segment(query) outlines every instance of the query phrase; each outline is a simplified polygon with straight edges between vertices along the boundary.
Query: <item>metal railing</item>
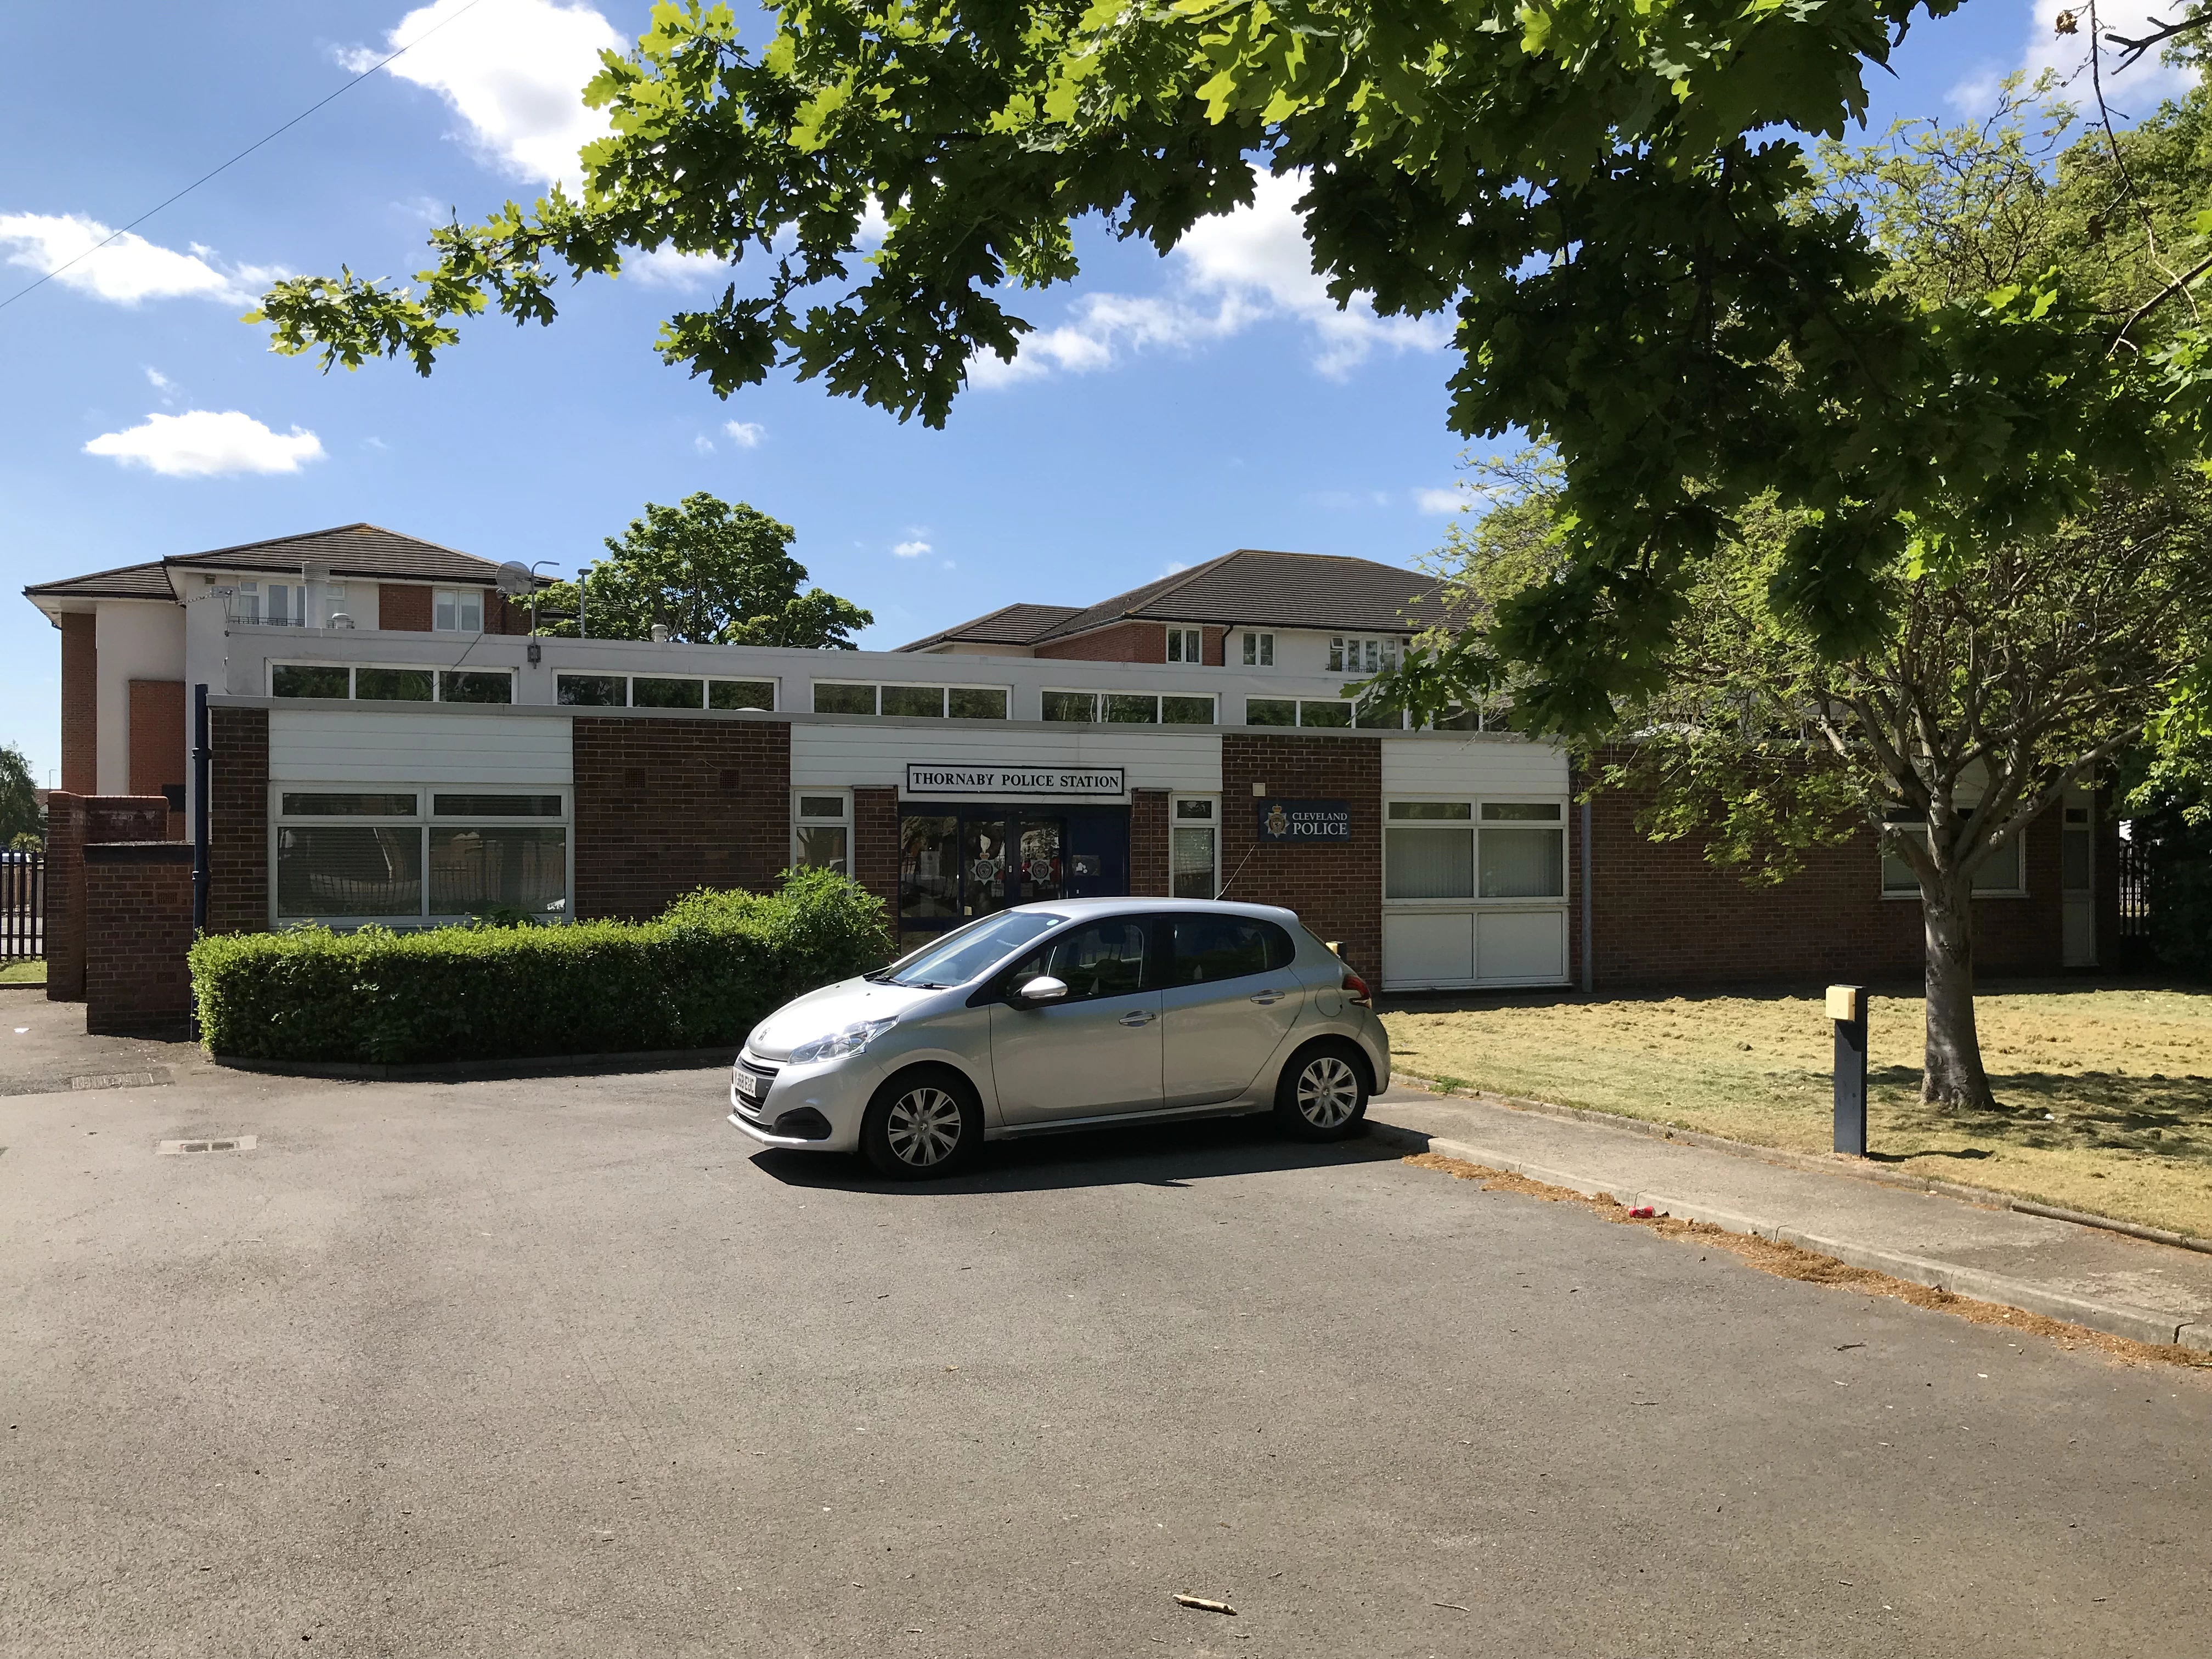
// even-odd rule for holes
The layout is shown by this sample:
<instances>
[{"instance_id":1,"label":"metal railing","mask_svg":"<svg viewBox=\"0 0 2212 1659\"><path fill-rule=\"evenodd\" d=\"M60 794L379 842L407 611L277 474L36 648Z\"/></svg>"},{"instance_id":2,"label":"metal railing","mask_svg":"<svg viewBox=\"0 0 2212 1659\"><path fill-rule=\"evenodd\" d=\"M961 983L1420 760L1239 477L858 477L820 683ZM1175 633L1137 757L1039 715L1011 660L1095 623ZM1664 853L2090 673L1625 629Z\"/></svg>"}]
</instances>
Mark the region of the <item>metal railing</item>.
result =
<instances>
[{"instance_id":1,"label":"metal railing","mask_svg":"<svg viewBox=\"0 0 2212 1659\"><path fill-rule=\"evenodd\" d=\"M45 955L44 922L45 862L41 854L0 851L0 963L34 959Z\"/></svg>"},{"instance_id":2,"label":"metal railing","mask_svg":"<svg viewBox=\"0 0 2212 1659\"><path fill-rule=\"evenodd\" d=\"M2119 908L2119 931L2122 939L2148 939L2150 931L2149 880L2152 848L2148 843L2123 839L2119 844L2118 871Z\"/></svg>"}]
</instances>

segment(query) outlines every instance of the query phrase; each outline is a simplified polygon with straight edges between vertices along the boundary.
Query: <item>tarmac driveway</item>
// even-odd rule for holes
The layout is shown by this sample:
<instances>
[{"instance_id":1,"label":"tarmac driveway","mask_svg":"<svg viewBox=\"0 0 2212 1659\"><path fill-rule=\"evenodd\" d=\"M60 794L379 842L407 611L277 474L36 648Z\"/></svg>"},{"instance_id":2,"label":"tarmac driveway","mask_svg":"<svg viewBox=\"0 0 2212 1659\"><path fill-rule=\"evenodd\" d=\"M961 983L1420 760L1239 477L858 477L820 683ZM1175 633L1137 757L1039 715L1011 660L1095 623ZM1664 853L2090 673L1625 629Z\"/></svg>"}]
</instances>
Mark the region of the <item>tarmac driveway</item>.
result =
<instances>
[{"instance_id":1,"label":"tarmac driveway","mask_svg":"<svg viewBox=\"0 0 2212 1659\"><path fill-rule=\"evenodd\" d=\"M1990 1655L2203 1651L2212 1614L2202 1556L2212 1452L2203 1376L2129 1368L1903 1307L1765 1277L1639 1230L1408 1168L1381 1148L1296 1149L1244 1124L1086 1136L999 1149L972 1179L891 1189L844 1163L750 1152L720 1119L718 1073L460 1085L356 1085L234 1079L179 1060L173 1084L0 1097L0 1652L13 1655ZM253 1150L165 1156L162 1140L248 1134ZM1177 1591L1229 1601L1237 1618L1179 1607Z\"/></svg>"}]
</instances>

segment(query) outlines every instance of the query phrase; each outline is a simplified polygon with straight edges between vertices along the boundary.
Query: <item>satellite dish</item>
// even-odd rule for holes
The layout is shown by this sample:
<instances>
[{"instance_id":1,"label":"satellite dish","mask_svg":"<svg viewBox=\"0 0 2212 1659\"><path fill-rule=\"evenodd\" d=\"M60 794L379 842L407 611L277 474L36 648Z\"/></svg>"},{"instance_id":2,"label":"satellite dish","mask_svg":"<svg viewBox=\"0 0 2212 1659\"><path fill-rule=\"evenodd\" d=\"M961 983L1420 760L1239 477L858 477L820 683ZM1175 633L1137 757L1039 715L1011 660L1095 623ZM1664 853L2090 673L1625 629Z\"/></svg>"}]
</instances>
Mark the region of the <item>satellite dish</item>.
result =
<instances>
[{"instance_id":1,"label":"satellite dish","mask_svg":"<svg viewBox=\"0 0 2212 1659\"><path fill-rule=\"evenodd\" d=\"M511 599L526 598L535 588L535 580L529 568L520 562L511 560L501 564L495 580L498 592Z\"/></svg>"}]
</instances>

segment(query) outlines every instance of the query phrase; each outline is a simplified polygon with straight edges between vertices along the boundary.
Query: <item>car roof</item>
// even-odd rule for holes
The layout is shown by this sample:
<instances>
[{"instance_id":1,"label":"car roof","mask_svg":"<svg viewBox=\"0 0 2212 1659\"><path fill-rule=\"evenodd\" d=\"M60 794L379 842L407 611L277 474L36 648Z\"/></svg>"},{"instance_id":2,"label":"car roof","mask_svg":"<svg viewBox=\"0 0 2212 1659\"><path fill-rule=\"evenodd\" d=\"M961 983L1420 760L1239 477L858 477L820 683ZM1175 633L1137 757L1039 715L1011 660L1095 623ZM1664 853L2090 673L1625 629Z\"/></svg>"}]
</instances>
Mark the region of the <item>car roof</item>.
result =
<instances>
[{"instance_id":1,"label":"car roof","mask_svg":"<svg viewBox=\"0 0 2212 1659\"><path fill-rule=\"evenodd\" d=\"M1073 920L1097 915L1168 912L1182 914L1210 913L1249 916L1291 925L1299 924L1296 913L1285 908L1239 902L1127 896L1117 897L1085 898L1041 902L1014 908L1020 911L1054 914Z\"/></svg>"}]
</instances>

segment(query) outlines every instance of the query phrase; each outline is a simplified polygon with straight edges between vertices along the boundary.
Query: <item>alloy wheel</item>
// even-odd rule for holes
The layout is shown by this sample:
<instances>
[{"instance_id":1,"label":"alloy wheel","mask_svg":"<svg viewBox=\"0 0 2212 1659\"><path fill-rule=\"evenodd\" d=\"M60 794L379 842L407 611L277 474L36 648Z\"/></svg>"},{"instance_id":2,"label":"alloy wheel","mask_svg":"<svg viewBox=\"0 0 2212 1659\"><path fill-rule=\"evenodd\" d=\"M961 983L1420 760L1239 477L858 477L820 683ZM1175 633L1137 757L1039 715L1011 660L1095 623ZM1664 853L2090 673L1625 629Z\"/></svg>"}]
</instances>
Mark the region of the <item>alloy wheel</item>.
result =
<instances>
[{"instance_id":1,"label":"alloy wheel","mask_svg":"<svg viewBox=\"0 0 2212 1659\"><path fill-rule=\"evenodd\" d=\"M1322 1054L1310 1061L1298 1076L1296 1092L1297 1107L1302 1117L1314 1127L1326 1129L1339 1127L1349 1119L1358 1104L1358 1079L1351 1065L1335 1054Z\"/></svg>"},{"instance_id":2,"label":"alloy wheel","mask_svg":"<svg viewBox=\"0 0 2212 1659\"><path fill-rule=\"evenodd\" d=\"M891 1104L884 1128L891 1152L901 1163L916 1169L930 1168L945 1160L958 1146L964 1129L960 1105L950 1093L935 1086L921 1085L907 1091Z\"/></svg>"}]
</instances>

